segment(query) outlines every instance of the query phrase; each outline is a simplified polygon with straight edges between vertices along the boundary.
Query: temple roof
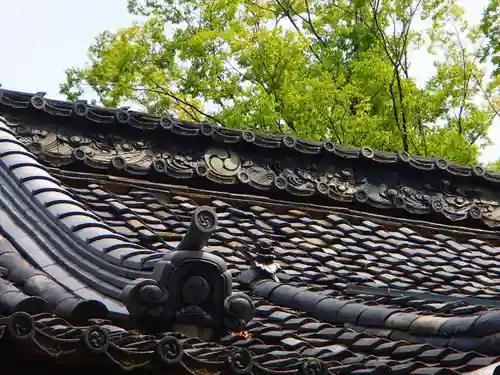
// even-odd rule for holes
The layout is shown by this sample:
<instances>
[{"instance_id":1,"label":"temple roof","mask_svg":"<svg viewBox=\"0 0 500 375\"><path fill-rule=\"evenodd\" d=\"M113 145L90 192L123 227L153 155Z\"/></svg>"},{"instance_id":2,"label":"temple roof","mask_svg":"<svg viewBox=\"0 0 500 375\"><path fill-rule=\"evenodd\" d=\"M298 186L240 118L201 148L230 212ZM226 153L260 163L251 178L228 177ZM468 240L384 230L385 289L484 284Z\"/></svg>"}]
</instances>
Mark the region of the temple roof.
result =
<instances>
[{"instance_id":1,"label":"temple roof","mask_svg":"<svg viewBox=\"0 0 500 375\"><path fill-rule=\"evenodd\" d=\"M500 176L475 168L450 166L441 159L425 159L304 141L288 136L273 136L180 121L167 117L159 118L120 109L97 108L82 102L72 103L47 100L42 96L5 91L0 91L0 317L0 336L5 342L21 344L19 350L60 361L65 356L89 363L111 363L117 368L155 371L164 366L170 371L272 374L446 374L463 373L494 374L500 361L500 244L497 183Z\"/></svg>"}]
</instances>

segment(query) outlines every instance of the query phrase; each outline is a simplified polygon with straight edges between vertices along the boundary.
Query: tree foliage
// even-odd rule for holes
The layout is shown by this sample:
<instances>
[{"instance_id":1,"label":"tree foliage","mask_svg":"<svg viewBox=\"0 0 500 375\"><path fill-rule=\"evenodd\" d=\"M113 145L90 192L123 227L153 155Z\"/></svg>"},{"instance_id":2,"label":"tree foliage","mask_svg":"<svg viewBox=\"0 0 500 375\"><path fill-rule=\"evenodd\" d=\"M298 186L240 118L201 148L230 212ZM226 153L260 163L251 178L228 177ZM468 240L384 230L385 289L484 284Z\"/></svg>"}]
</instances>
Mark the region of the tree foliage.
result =
<instances>
[{"instance_id":1,"label":"tree foliage","mask_svg":"<svg viewBox=\"0 0 500 375\"><path fill-rule=\"evenodd\" d=\"M483 60L491 59L495 69L494 73L494 77L498 77L500 74L500 0L489 0L488 6L484 11L480 27L484 35L487 36L487 42L482 49L482 56Z\"/></svg>"},{"instance_id":2,"label":"tree foliage","mask_svg":"<svg viewBox=\"0 0 500 375\"><path fill-rule=\"evenodd\" d=\"M156 114L172 112L185 119L214 122L226 126L272 133L288 133L307 139L331 139L338 144L370 147L388 151L404 151L421 156L444 156L455 163L476 164L480 148L488 142L487 132L495 114L492 101L496 103L495 93L482 87L486 74L473 48L482 36L481 31L469 27L456 0L128 0L128 10L146 21L114 32L107 31L99 35L89 50L89 62L84 68L70 68L60 91L72 100L79 98L87 87L92 87L104 105L115 106L133 102ZM419 69L420 62L410 58L414 50L425 46L436 59L436 72L422 88L418 86L410 73Z\"/></svg>"}]
</instances>

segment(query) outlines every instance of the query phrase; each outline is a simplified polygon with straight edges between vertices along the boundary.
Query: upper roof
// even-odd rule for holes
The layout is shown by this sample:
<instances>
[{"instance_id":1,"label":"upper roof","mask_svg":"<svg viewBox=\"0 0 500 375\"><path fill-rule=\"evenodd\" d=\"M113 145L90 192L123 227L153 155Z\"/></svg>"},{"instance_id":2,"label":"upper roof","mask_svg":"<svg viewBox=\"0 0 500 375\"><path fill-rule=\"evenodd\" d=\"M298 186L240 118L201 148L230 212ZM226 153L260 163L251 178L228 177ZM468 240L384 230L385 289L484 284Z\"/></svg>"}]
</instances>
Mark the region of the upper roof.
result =
<instances>
[{"instance_id":1,"label":"upper roof","mask_svg":"<svg viewBox=\"0 0 500 375\"><path fill-rule=\"evenodd\" d=\"M494 183L500 182L500 173L486 171L481 165L469 166L450 164L442 158L413 156L405 152L397 153L374 150L368 147L351 147L335 144L328 140L321 142L300 139L288 134L275 135L258 133L247 130L233 129L210 123L197 123L174 118L170 115L156 116L141 112L131 111L125 108L115 108L101 107L89 104L85 100L72 102L48 99L43 92L33 94L0 89L0 102L2 106L20 110L36 110L54 116L83 118L91 123L106 124L110 125L110 130L115 131L117 126L127 126L144 131L160 130L167 135L174 134L189 137L209 138L214 141L225 144L248 145L258 153L258 148L273 149L292 151L298 154L317 155L330 154L342 159L366 159L382 164L396 165L407 170L413 169L427 171L437 170L455 176L479 178ZM118 132L124 132L124 128L120 128Z\"/></svg>"},{"instance_id":2,"label":"upper roof","mask_svg":"<svg viewBox=\"0 0 500 375\"><path fill-rule=\"evenodd\" d=\"M26 147L48 165L75 170L107 170L114 174L141 176L151 181L175 183L241 193L264 194L269 197L333 206L343 206L361 211L379 213L382 208L388 215L444 223L459 222L463 225L478 228L495 228L500 226L500 194L497 187L500 180L500 174L486 171L480 166L473 167L450 165L442 159L414 157L408 155L374 151L368 148L354 148L297 139L288 135L269 135L177 120L169 116L157 117L121 109L112 109L92 106L82 101L74 103L45 99L43 93L31 94L0 90L0 114L21 124L13 129Z\"/></svg>"},{"instance_id":3,"label":"upper roof","mask_svg":"<svg viewBox=\"0 0 500 375\"><path fill-rule=\"evenodd\" d=\"M140 129L106 131L76 117L44 117L39 110L0 107L0 149L0 337L15 340L54 357L90 353L85 362L108 360L125 368L168 366L180 369L276 375L341 373L364 374L418 374L493 373L500 362L500 260L499 232L477 228L478 223L495 223L496 217L494 182L454 176L440 190L425 188L432 194L422 195L415 187L438 181L442 173L377 168L367 160L354 160L333 171L326 169L334 159L325 159L310 171L297 167L314 159L317 155L299 157L269 151L258 154L244 143L230 145L211 139L179 136L157 139ZM324 204L327 195L335 204L352 196L365 205L347 202L344 208ZM491 200L458 199L479 192ZM440 213L438 217L425 210L424 202L429 202ZM323 190L322 183L328 185L328 193L317 200L309 199ZM384 209L383 215L359 211L369 207ZM458 218L469 228L450 226ZM281 168L262 162L273 157ZM274 193L267 181L254 176L266 176L275 187ZM420 221L401 217L413 213ZM326 181L314 179L329 173ZM318 189L310 194L310 183Z\"/></svg>"}]
</instances>

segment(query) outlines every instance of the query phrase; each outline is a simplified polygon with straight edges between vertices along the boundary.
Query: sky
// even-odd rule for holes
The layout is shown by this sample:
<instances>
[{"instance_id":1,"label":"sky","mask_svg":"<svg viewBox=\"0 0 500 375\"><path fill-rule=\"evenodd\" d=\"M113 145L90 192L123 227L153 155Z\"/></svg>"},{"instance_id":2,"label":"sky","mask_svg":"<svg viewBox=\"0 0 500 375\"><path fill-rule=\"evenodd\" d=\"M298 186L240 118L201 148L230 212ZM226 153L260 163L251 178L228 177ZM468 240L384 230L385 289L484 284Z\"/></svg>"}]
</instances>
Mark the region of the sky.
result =
<instances>
[{"instance_id":1,"label":"sky","mask_svg":"<svg viewBox=\"0 0 500 375\"><path fill-rule=\"evenodd\" d=\"M130 26L135 19L126 10L126 0L88 0L78 5L74 1L62 0L26 0L22 1L0 0L1 19L0 24L0 35L2 35L2 52L0 56L0 82L5 89L29 92L46 92L49 99L65 99L59 93L59 84L64 81L66 68L82 65L87 61L87 50L100 32L107 30L115 31L120 28ZM410 56L413 67L412 73L420 84L433 74L433 62L423 50ZM487 163L500 158L500 119L497 118L490 130L490 136L494 144L484 151L481 161ZM472 23L478 22L487 0L460 0L466 11L466 18Z\"/></svg>"}]
</instances>

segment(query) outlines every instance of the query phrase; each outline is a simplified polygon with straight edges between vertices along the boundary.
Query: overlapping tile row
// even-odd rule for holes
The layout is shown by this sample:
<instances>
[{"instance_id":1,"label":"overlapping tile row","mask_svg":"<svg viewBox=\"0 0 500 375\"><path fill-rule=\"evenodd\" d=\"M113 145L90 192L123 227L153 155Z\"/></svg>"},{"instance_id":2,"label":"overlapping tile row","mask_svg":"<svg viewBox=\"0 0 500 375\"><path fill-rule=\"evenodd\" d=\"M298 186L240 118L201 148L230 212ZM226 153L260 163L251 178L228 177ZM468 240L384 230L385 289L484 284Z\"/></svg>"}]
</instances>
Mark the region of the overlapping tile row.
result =
<instances>
[{"instance_id":1,"label":"overlapping tile row","mask_svg":"<svg viewBox=\"0 0 500 375\"><path fill-rule=\"evenodd\" d=\"M377 307L349 300L341 299L310 292L305 289L268 280L261 282L253 289L254 293L269 300L277 305L291 307L299 311L303 311L323 321L341 323L347 323L361 327L379 329L372 333L384 337L398 338L421 343L431 343L440 347L447 347L467 351L474 351L491 354L500 354L498 347L500 343L500 310L492 311L465 316L449 317L406 312L397 308Z\"/></svg>"},{"instance_id":2,"label":"overlapping tile row","mask_svg":"<svg viewBox=\"0 0 500 375\"><path fill-rule=\"evenodd\" d=\"M258 316L248 327L248 334L247 338L227 337L221 341L234 345L246 347L252 350L252 341L261 340L270 345L277 345L274 350L282 350L297 352L304 356L316 357L325 361L333 361L334 365L329 368L330 372L343 374L386 373L402 374L435 373L448 373L444 369L461 373L475 370L499 361L498 355L483 355L476 352L465 352L428 343L387 336L379 337L374 336L375 330L361 332L357 327L348 327L339 323L329 323L301 314L294 310L278 306L268 301L262 300L256 303ZM275 364L277 369L290 362L290 354L282 353L281 360Z\"/></svg>"},{"instance_id":3,"label":"overlapping tile row","mask_svg":"<svg viewBox=\"0 0 500 375\"><path fill-rule=\"evenodd\" d=\"M60 266L54 263L38 268L26 261L36 259L40 261L44 254L42 249L36 254L35 242L30 242L27 234L22 234L20 230L12 231L13 227L6 223L9 219L2 215L2 230L9 230L14 243L23 248L26 252L24 256L13 246L11 242L0 236L0 266L5 270L4 279L0 279L1 288L0 297L0 313L13 313L17 311L24 311L30 313L53 311L61 316L70 318L76 321L84 321L89 318L106 317L108 312L106 307L102 302L95 300L86 300L77 293L70 293L67 289L84 291L85 286L69 274ZM22 290L11 284L22 285ZM56 276L58 281L53 280ZM50 259L46 255L46 260Z\"/></svg>"},{"instance_id":4,"label":"overlapping tile row","mask_svg":"<svg viewBox=\"0 0 500 375\"><path fill-rule=\"evenodd\" d=\"M196 374L198 370L213 372L222 371L241 374L277 374L281 375L310 374L311 370L319 374L447 374L466 373L499 363L500 357L440 348L427 344L416 344L405 341L374 337L366 333L357 332L351 329L322 322L306 317L299 317L292 311L259 301L258 308L259 315L249 326L245 335L228 335L216 343L211 343L177 333L165 333L153 335L144 335L118 327L105 320L96 320L86 325L76 327L49 313L31 315L24 312L16 312L8 317L0 317L0 339L28 342L42 354L57 358L68 356L74 361L83 361L97 364L109 361L125 369L142 367L158 369L162 367L169 371L184 370L188 373Z\"/></svg>"},{"instance_id":5,"label":"overlapping tile row","mask_svg":"<svg viewBox=\"0 0 500 375\"><path fill-rule=\"evenodd\" d=\"M31 315L25 312L16 312L8 317L0 317L0 340L9 340L13 343L18 342L28 343L42 355L47 355L59 359L65 357L77 364L98 364L112 363L126 370L144 368L157 371L162 370L170 373L175 371L194 374L202 370L206 371L247 374L266 374L270 373L262 361L275 357L271 354L263 357L258 347L253 348L253 353L244 348L228 345L217 345L193 338L189 338L178 333L170 332L153 335L145 335L113 325L108 321L100 320L81 326L73 326L62 319L49 313ZM303 369L311 364L304 358L292 367L277 373L284 375L305 373Z\"/></svg>"},{"instance_id":6,"label":"overlapping tile row","mask_svg":"<svg viewBox=\"0 0 500 375\"><path fill-rule=\"evenodd\" d=\"M168 115L161 117L121 109L105 108L90 105L85 101L69 102L46 99L44 93L30 94L0 89L0 106L4 111L12 111L16 112L30 110L55 116L80 120L84 119L90 123L115 126L129 125L131 129L135 128L145 131L152 131L159 129L169 134L193 138L203 138L226 144L245 144L255 146L259 148L292 150L299 154L321 154L330 153L344 159L370 159L381 164L405 164L419 170L432 170L445 171L452 175L479 177L487 181L500 182L500 174L488 172L481 166L472 167L449 164L442 158L428 158L412 156L406 153L380 152L367 147L358 148L336 145L330 141L318 142L295 138L290 135L275 135L255 133L251 131L232 129L213 124L188 122L175 119Z\"/></svg>"}]
</instances>

